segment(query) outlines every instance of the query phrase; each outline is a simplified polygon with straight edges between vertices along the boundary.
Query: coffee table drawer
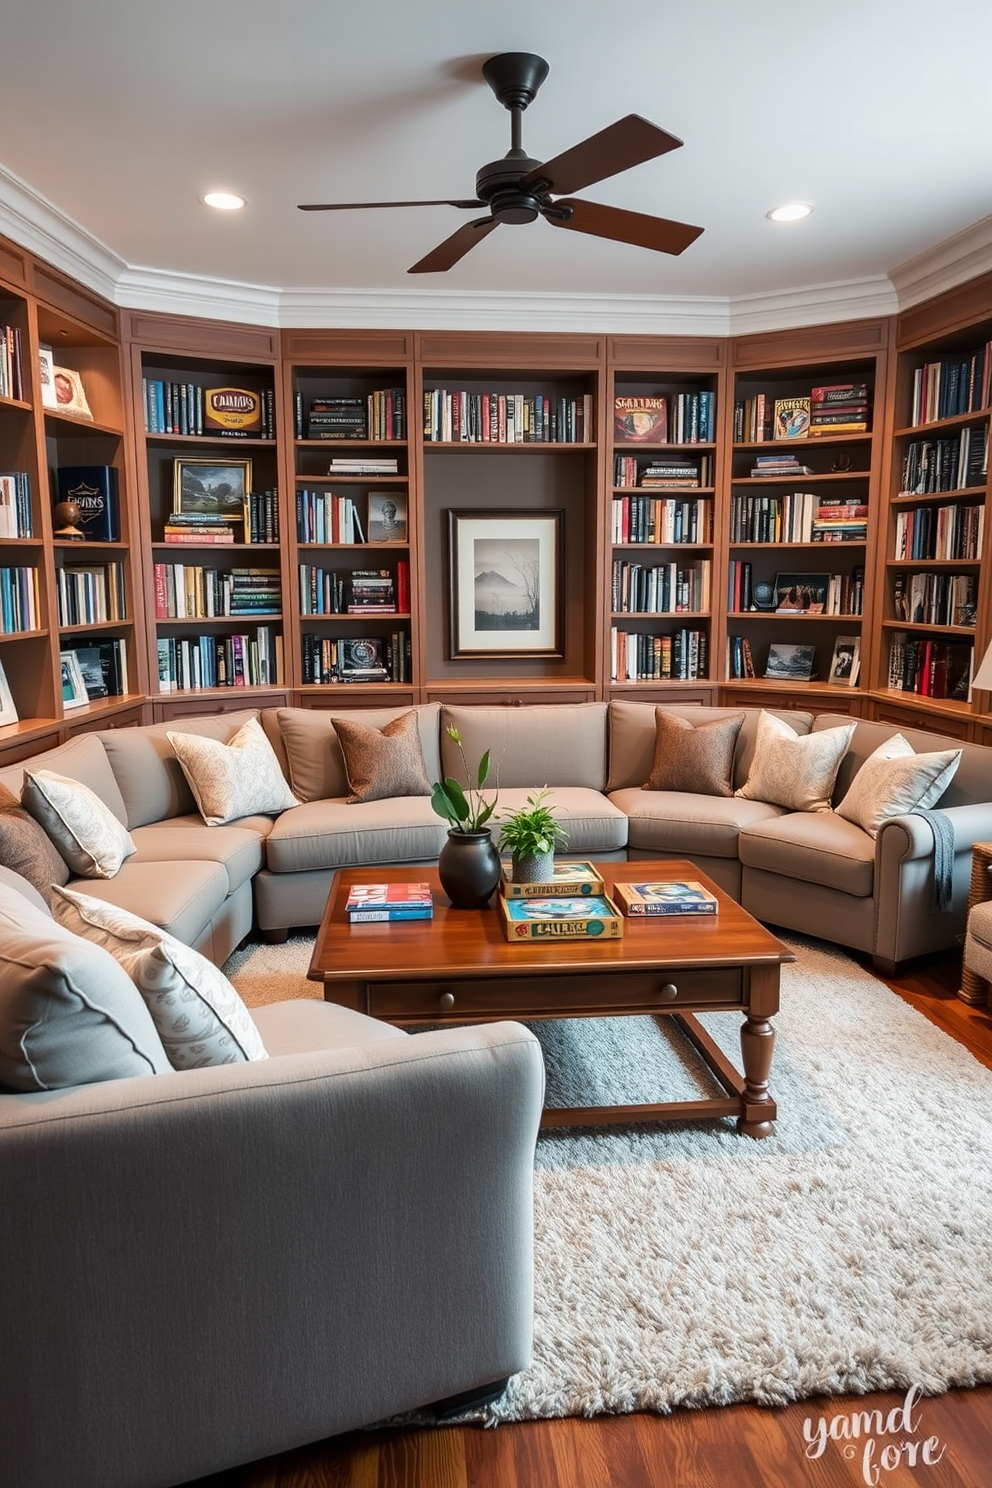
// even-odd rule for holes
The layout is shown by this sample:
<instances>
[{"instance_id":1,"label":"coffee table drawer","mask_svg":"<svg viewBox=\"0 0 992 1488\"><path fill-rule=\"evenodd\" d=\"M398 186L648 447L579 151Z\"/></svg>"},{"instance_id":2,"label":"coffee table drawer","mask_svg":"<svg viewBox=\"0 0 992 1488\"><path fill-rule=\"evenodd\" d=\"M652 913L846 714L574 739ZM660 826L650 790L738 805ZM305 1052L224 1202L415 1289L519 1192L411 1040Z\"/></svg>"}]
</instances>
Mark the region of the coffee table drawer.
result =
<instances>
[{"instance_id":1,"label":"coffee table drawer","mask_svg":"<svg viewBox=\"0 0 992 1488\"><path fill-rule=\"evenodd\" d=\"M732 1008L744 1002L744 976L737 967L586 975L518 976L478 978L455 977L428 981L368 983L368 1012L380 1018L412 1021L486 1016L520 1018L593 1014L606 1016L635 1011L715 1007Z\"/></svg>"}]
</instances>

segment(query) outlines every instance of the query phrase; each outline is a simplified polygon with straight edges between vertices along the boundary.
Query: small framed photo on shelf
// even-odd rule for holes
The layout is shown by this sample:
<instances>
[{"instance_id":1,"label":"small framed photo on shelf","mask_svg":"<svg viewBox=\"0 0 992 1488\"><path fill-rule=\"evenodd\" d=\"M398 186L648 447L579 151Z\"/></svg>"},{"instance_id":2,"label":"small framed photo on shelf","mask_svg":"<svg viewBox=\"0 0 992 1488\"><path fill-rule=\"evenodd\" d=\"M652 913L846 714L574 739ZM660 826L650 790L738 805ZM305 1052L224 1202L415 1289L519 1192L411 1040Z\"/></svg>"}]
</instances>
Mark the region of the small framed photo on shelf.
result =
<instances>
[{"instance_id":1,"label":"small framed photo on shelf","mask_svg":"<svg viewBox=\"0 0 992 1488\"><path fill-rule=\"evenodd\" d=\"M52 369L52 377L55 399L54 404L48 405L54 412L92 420L92 414L88 403L81 376L75 369L54 365Z\"/></svg>"},{"instance_id":2,"label":"small framed photo on shelf","mask_svg":"<svg viewBox=\"0 0 992 1488\"><path fill-rule=\"evenodd\" d=\"M562 656L562 509L477 511L448 510L451 601L451 658L480 657Z\"/></svg>"},{"instance_id":3,"label":"small framed photo on shelf","mask_svg":"<svg viewBox=\"0 0 992 1488\"><path fill-rule=\"evenodd\" d=\"M782 681L794 682L811 680L815 655L815 646L806 644L772 643L769 648L764 678Z\"/></svg>"},{"instance_id":4,"label":"small framed photo on shelf","mask_svg":"<svg viewBox=\"0 0 992 1488\"><path fill-rule=\"evenodd\" d=\"M64 710L70 710L87 704L89 700L84 678L74 651L64 651L60 653L61 663L62 701Z\"/></svg>"},{"instance_id":5,"label":"small framed photo on shelf","mask_svg":"<svg viewBox=\"0 0 992 1488\"><path fill-rule=\"evenodd\" d=\"M838 636L835 641L828 682L835 685L846 686L856 686L860 669L860 636Z\"/></svg>"},{"instance_id":6,"label":"small framed photo on shelf","mask_svg":"<svg viewBox=\"0 0 992 1488\"><path fill-rule=\"evenodd\" d=\"M824 612L830 585L830 575L826 573L779 573L775 581L775 608L777 613L820 614Z\"/></svg>"},{"instance_id":7,"label":"small framed photo on shelf","mask_svg":"<svg viewBox=\"0 0 992 1488\"><path fill-rule=\"evenodd\" d=\"M407 497L403 495L380 491L368 493L368 520L367 527L369 543L406 543L408 538Z\"/></svg>"},{"instance_id":8,"label":"small framed photo on shelf","mask_svg":"<svg viewBox=\"0 0 992 1488\"><path fill-rule=\"evenodd\" d=\"M17 723L19 718L10 688L1 661L0 663L0 726Z\"/></svg>"},{"instance_id":9,"label":"small framed photo on shelf","mask_svg":"<svg viewBox=\"0 0 992 1488\"><path fill-rule=\"evenodd\" d=\"M219 460L206 458L177 458L174 462L174 485L173 510L179 513L213 517L219 521L240 521L244 519L244 501L251 489L252 464L250 459Z\"/></svg>"},{"instance_id":10,"label":"small framed photo on shelf","mask_svg":"<svg viewBox=\"0 0 992 1488\"><path fill-rule=\"evenodd\" d=\"M58 407L54 379L54 360L52 351L50 347L42 346L39 350L39 365L42 403L43 408L54 409Z\"/></svg>"}]
</instances>

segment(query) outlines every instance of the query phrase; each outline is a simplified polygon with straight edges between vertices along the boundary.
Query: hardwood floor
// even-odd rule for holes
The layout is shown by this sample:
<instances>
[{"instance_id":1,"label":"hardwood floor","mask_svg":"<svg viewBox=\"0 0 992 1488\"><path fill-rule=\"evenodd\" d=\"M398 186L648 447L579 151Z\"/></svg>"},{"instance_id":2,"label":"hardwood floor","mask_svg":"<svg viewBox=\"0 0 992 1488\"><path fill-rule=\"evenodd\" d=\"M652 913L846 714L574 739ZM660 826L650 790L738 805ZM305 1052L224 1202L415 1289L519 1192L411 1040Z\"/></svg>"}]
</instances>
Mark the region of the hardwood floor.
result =
<instances>
[{"instance_id":1,"label":"hardwood floor","mask_svg":"<svg viewBox=\"0 0 992 1488\"><path fill-rule=\"evenodd\" d=\"M909 1488L981 1488L992 1481L989 1446L992 1441L992 1385L911 1402L908 1430L904 1394L807 1400L775 1410L746 1405L658 1416L646 1414L504 1425L494 1430L466 1427L352 1433L201 1481L194 1488L731 1488ZM921 963L889 985L992 1069L992 1009L968 1007L956 997L961 956L951 953ZM864 1412L876 1412L874 1434L864 1432Z\"/></svg>"}]
</instances>

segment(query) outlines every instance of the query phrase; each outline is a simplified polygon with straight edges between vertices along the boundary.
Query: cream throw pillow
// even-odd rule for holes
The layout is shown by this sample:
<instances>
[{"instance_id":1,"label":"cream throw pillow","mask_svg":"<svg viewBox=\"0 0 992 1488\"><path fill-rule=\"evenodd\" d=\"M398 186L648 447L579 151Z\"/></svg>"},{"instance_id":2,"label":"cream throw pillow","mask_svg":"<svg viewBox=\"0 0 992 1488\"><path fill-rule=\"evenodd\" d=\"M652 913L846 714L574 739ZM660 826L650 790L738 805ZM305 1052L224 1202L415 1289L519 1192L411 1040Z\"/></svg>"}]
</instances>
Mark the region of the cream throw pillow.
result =
<instances>
[{"instance_id":1,"label":"cream throw pillow","mask_svg":"<svg viewBox=\"0 0 992 1488\"><path fill-rule=\"evenodd\" d=\"M777 805L799 812L824 812L831 810L831 796L840 765L856 726L855 722L815 733L800 736L784 721L762 709L758 721L754 756L747 781L734 793L738 796Z\"/></svg>"},{"instance_id":2,"label":"cream throw pillow","mask_svg":"<svg viewBox=\"0 0 992 1488\"><path fill-rule=\"evenodd\" d=\"M425 770L417 714L411 710L380 729L337 716L331 720L341 746L351 792L348 801L354 803L406 796L430 796L431 786Z\"/></svg>"},{"instance_id":3,"label":"cream throw pillow","mask_svg":"<svg viewBox=\"0 0 992 1488\"><path fill-rule=\"evenodd\" d=\"M236 990L223 973L206 958L160 928L116 906L67 888L53 887L53 911L56 921L82 938L107 950L140 991L173 1069L182 1070L257 1060L268 1058L258 1030Z\"/></svg>"},{"instance_id":4,"label":"cream throw pillow","mask_svg":"<svg viewBox=\"0 0 992 1488\"><path fill-rule=\"evenodd\" d=\"M897 733L878 747L862 764L843 799L836 808L837 814L859 826L874 838L884 820L935 805L946 789L957 769L963 754L961 749L916 754L905 737Z\"/></svg>"},{"instance_id":5,"label":"cream throw pillow","mask_svg":"<svg viewBox=\"0 0 992 1488\"><path fill-rule=\"evenodd\" d=\"M167 735L189 783L201 815L207 824L218 825L254 814L274 814L299 804L284 777L277 757L258 720L254 718L246 722L227 744L202 736L167 731Z\"/></svg>"},{"instance_id":6,"label":"cream throw pillow","mask_svg":"<svg viewBox=\"0 0 992 1488\"><path fill-rule=\"evenodd\" d=\"M111 878L118 873L125 859L136 851L136 846L126 828L93 790L80 782L45 769L25 772L20 803L43 828L73 873L82 877Z\"/></svg>"}]
</instances>

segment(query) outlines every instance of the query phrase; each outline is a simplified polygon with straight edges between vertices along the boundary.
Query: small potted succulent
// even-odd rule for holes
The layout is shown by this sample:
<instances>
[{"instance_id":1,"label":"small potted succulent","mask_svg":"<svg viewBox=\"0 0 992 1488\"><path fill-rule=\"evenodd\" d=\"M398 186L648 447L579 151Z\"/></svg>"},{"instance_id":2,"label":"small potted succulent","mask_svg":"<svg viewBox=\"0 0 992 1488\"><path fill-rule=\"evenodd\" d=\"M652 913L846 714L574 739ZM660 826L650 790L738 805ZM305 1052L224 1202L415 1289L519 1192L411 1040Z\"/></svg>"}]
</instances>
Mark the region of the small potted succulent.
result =
<instances>
[{"instance_id":1,"label":"small potted succulent","mask_svg":"<svg viewBox=\"0 0 992 1488\"><path fill-rule=\"evenodd\" d=\"M502 852L509 848L511 855L512 877L515 882L544 882L552 877L556 849L567 844L568 833L555 817L555 807L547 802L548 790L546 786L527 797L526 806L509 811L496 820L500 830L499 846Z\"/></svg>"}]
</instances>

